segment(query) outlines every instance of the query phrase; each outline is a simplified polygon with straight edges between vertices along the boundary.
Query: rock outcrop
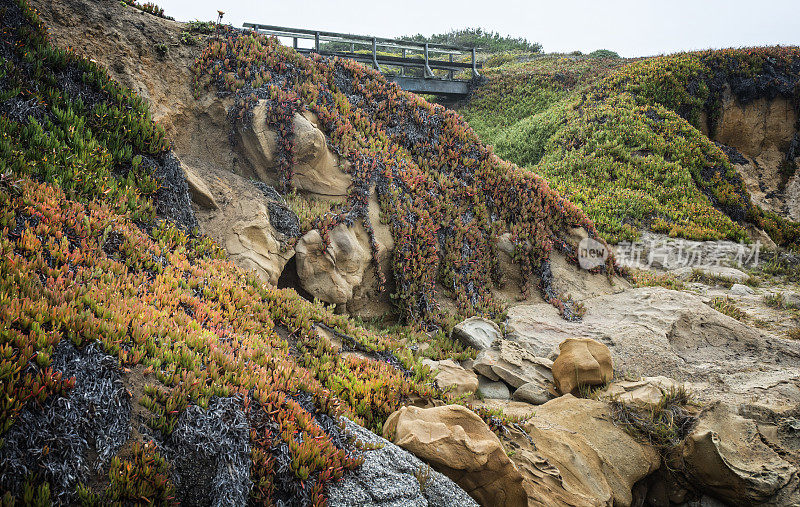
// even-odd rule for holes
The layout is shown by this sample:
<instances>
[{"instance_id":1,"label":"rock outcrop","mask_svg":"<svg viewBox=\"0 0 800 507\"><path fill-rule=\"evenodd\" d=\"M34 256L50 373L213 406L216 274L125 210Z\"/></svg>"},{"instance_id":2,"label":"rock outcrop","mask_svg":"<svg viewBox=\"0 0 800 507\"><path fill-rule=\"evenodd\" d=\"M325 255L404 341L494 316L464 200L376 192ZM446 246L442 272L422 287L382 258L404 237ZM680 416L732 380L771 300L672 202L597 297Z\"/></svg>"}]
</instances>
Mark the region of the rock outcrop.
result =
<instances>
[{"instance_id":1,"label":"rock outcrop","mask_svg":"<svg viewBox=\"0 0 800 507\"><path fill-rule=\"evenodd\" d=\"M293 149L296 163L292 168L291 186L298 190L325 197L345 197L352 180L346 168L348 163L330 150L324 134L317 126L317 119L307 111L304 115L296 112L293 121ZM243 151L252 164L258 177L267 184L274 185L280 182L280 178L276 171L277 135L269 126L267 122L268 107L264 99L255 105L249 122L238 130Z\"/></svg>"},{"instance_id":2,"label":"rock outcrop","mask_svg":"<svg viewBox=\"0 0 800 507\"><path fill-rule=\"evenodd\" d=\"M382 446L377 449L363 452L364 462L359 468L345 476L341 481L329 483L327 491L329 497L328 502L331 507L360 507L364 506L463 507L477 506L476 502L450 479L430 467L412 454L343 417L346 434L365 443Z\"/></svg>"},{"instance_id":3,"label":"rock outcrop","mask_svg":"<svg viewBox=\"0 0 800 507\"><path fill-rule=\"evenodd\" d=\"M600 394L600 399L611 399L628 404L638 404L654 406L661 402L665 395L676 393L681 389L685 389L684 385L676 382L669 378L661 376L662 377L645 377L637 381L624 380L612 382Z\"/></svg>"},{"instance_id":4,"label":"rock outcrop","mask_svg":"<svg viewBox=\"0 0 800 507\"><path fill-rule=\"evenodd\" d=\"M360 223L350 228L341 223L329 232L329 244L326 246L318 230L313 230L304 235L297 243L296 250L297 274L304 289L314 296L328 303L344 304L353 299L353 290L362 283L365 273L371 262L371 254L368 233Z\"/></svg>"},{"instance_id":5,"label":"rock outcrop","mask_svg":"<svg viewBox=\"0 0 800 507\"><path fill-rule=\"evenodd\" d=\"M797 173L786 182L781 174L784 164L798 164L797 154L793 157L789 150L797 135L798 112L794 101L789 97L779 95L762 97L742 103L732 92L730 86L726 86L721 98L721 115L712 134L705 125L705 132L712 135L714 140L733 149L734 153L727 153L732 164L742 177L754 203L765 209L781 214L793 220L800 220L800 177Z\"/></svg>"},{"instance_id":6,"label":"rock outcrop","mask_svg":"<svg viewBox=\"0 0 800 507\"><path fill-rule=\"evenodd\" d=\"M522 476L506 454L498 438L476 414L463 406L450 405L431 408L403 407L388 418L384 427L385 434L392 434L395 443L430 464L435 469L448 476L483 505L526 506L526 496L522 483Z\"/></svg>"},{"instance_id":7,"label":"rock outcrop","mask_svg":"<svg viewBox=\"0 0 800 507\"><path fill-rule=\"evenodd\" d=\"M517 430L512 431L515 450L511 457L523 475L530 505L555 506L587 506L610 505L628 506L632 504L634 484L658 469L662 460L654 449L641 443L612 421L607 404L599 401L576 398L568 394L550 401L538 407L534 415L521 425L527 435Z\"/></svg>"},{"instance_id":8,"label":"rock outcrop","mask_svg":"<svg viewBox=\"0 0 800 507\"><path fill-rule=\"evenodd\" d=\"M613 364L610 351L607 346L592 339L569 338L559 345L560 354L552 364L552 374L556 386L562 394L575 393L581 386L595 386L604 384L613 378Z\"/></svg>"},{"instance_id":9,"label":"rock outcrop","mask_svg":"<svg viewBox=\"0 0 800 507\"><path fill-rule=\"evenodd\" d=\"M736 415L723 403L715 402L702 411L693 429L677 452L676 463L701 490L727 502L742 505L796 505L800 500L800 490L798 486L798 470L767 445L755 422Z\"/></svg>"},{"instance_id":10,"label":"rock outcrop","mask_svg":"<svg viewBox=\"0 0 800 507\"><path fill-rule=\"evenodd\" d=\"M269 197L253 182L224 170L200 170L189 168L190 174L190 194L197 205L195 212L202 232L208 235L225 248L233 262L244 269L253 270L266 282L276 285L285 266L294 254L290 240L300 231L297 218L276 192L269 193Z\"/></svg>"},{"instance_id":11,"label":"rock outcrop","mask_svg":"<svg viewBox=\"0 0 800 507\"><path fill-rule=\"evenodd\" d=\"M685 292L650 287L627 290L619 294L601 296L584 301L586 312L581 322L565 322L554 308L546 304L518 306L509 309L507 322L508 338L532 355L545 355L565 339L572 337L591 338L608 346L613 356L616 376L642 377L663 375L688 384L699 400L719 399L740 402L753 398L763 403L782 405L800 403L800 389L796 386L800 376L800 343L767 335L711 308L698 296Z\"/></svg>"}]
</instances>

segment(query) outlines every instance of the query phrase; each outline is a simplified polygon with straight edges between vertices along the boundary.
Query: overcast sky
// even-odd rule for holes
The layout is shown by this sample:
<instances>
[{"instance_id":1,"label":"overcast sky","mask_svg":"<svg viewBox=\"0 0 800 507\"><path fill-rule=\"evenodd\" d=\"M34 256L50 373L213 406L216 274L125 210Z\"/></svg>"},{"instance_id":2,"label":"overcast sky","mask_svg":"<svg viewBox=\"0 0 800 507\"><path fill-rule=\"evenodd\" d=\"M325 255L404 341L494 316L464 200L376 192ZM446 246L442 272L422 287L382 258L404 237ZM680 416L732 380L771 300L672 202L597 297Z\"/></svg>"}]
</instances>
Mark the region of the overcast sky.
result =
<instances>
[{"instance_id":1,"label":"overcast sky","mask_svg":"<svg viewBox=\"0 0 800 507\"><path fill-rule=\"evenodd\" d=\"M376 0L267 0L257 1L235 0L155 0L167 13L180 21L214 19L218 9L225 11L224 21L239 27L246 21L285 26L388 37L420 33L424 34L441 33L454 28L479 27L541 43L546 52L591 51L598 49L611 49L626 57L645 56L688 50L761 45L800 45L800 0L549 0L545 2L516 0L398 0L387 2Z\"/></svg>"}]
</instances>

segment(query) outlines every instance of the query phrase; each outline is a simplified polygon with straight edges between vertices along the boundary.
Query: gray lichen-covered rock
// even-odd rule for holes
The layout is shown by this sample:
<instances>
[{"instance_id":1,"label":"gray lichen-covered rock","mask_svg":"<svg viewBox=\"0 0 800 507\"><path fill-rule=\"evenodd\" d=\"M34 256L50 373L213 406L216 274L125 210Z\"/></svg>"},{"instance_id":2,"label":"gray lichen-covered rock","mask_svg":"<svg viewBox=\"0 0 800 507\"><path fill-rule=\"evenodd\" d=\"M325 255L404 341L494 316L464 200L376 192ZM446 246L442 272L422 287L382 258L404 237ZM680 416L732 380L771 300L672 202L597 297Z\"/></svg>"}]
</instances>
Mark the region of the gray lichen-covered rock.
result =
<instances>
[{"instance_id":1,"label":"gray lichen-covered rock","mask_svg":"<svg viewBox=\"0 0 800 507\"><path fill-rule=\"evenodd\" d=\"M450 479L430 468L423 462L408 452L343 417L347 433L362 442L383 444L383 448L364 452L364 462L361 467L348 474L341 481L328 485L329 504L331 507L380 506L439 506L444 507L477 506L476 502Z\"/></svg>"},{"instance_id":2,"label":"gray lichen-covered rock","mask_svg":"<svg viewBox=\"0 0 800 507\"><path fill-rule=\"evenodd\" d=\"M241 402L235 397L212 399L207 410L195 405L190 406L178 419L174 430L165 446L172 466L172 474L179 498L186 504L193 505L230 506L246 505L251 486L250 467L249 424L240 406Z\"/></svg>"},{"instance_id":3,"label":"gray lichen-covered rock","mask_svg":"<svg viewBox=\"0 0 800 507\"><path fill-rule=\"evenodd\" d=\"M73 497L77 483L86 480L91 470L100 469L113 457L130 434L130 399L122 382L120 368L116 359L106 354L95 344L90 344L79 352L68 339L63 339L56 347L52 357L52 368L61 372L64 378L75 377L75 387L65 396L46 401L43 407L23 410L16 422L3 436L4 443L0 449L0 490L18 492L30 474L42 474L51 487L52 498L56 503L69 504ZM93 460L89 456L90 444L97 451Z\"/></svg>"},{"instance_id":4,"label":"gray lichen-covered rock","mask_svg":"<svg viewBox=\"0 0 800 507\"><path fill-rule=\"evenodd\" d=\"M484 398L495 399L510 399L511 393L507 385L503 382L499 380L495 381L487 378L482 375L478 375L479 386L478 388L481 394Z\"/></svg>"},{"instance_id":5,"label":"gray lichen-covered rock","mask_svg":"<svg viewBox=\"0 0 800 507\"><path fill-rule=\"evenodd\" d=\"M493 342L502 338L502 333L499 327L496 323L480 317L471 317L461 322L454 327L451 335L463 344L474 348L479 351L487 349L491 347Z\"/></svg>"}]
</instances>

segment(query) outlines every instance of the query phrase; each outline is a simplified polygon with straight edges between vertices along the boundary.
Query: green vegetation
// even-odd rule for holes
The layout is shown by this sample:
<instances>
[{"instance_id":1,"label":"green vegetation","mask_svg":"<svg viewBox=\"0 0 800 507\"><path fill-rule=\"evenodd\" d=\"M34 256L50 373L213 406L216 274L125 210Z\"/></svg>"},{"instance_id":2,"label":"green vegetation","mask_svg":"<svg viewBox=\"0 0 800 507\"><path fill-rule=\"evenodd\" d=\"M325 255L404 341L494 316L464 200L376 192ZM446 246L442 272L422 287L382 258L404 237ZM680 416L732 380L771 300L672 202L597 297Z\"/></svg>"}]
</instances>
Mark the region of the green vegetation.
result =
<instances>
[{"instance_id":1,"label":"green vegetation","mask_svg":"<svg viewBox=\"0 0 800 507\"><path fill-rule=\"evenodd\" d=\"M24 1L3 0L0 58L0 374L0 437L26 414L69 394L76 382L52 368L58 344L66 339L80 350L95 343L127 370L142 369L146 380L134 404L144 411L155 442L132 439L102 472L109 480L72 477L71 491L56 493L87 504L170 503L175 492L162 444L188 406L207 407L217 397L236 399L246 416L266 426L250 429L252 503L270 503L290 489L303 504L323 505L325 485L361 463L351 448L339 447L318 415L345 416L379 432L387 416L411 398L454 400L431 387L429 368L420 366L414 343L430 343L424 355L438 359L474 357L474 352L449 339L448 332L457 316L441 314L436 305L437 284L457 297L461 311L502 316L502 308L491 299L489 287L498 278L494 241L499 233L510 230L520 246L515 257L530 280L541 275L543 294L569 317L581 309L551 290L547 258L553 247L575 256L566 231L578 225L597 235L590 220L533 173L523 173L485 149L459 116L396 89L376 73L354 63L305 59L271 39L229 31L209 45L195 67L198 89L236 91L242 113L258 98L270 100L269 124L279 127L285 186L291 184L291 117L303 107L315 111L338 153L351 160L355 189L346 202L332 208L288 197L303 216L303 224L327 231L338 223L367 220L365 190L374 184L397 245L394 266L398 305L412 327L376 332L299 297L293 290L275 289L228 263L222 250L209 239L158 216L170 144L140 98L109 79L106 71L89 61L49 45L45 28ZM35 470L24 484L7 485L4 502L49 503L53 486L48 470ZM320 330L325 329L373 359L341 354ZM498 432L505 421L497 411L475 409ZM284 448L290 464L278 481L274 452Z\"/></svg>"},{"instance_id":2,"label":"green vegetation","mask_svg":"<svg viewBox=\"0 0 800 507\"><path fill-rule=\"evenodd\" d=\"M668 273L661 274L650 271L636 270L632 269L627 274L630 281L636 287L662 287L674 290L685 290L685 284L674 276Z\"/></svg>"},{"instance_id":3,"label":"green vegetation","mask_svg":"<svg viewBox=\"0 0 800 507\"><path fill-rule=\"evenodd\" d=\"M461 46L471 48L478 48L485 53L496 53L510 51L520 51L528 53L540 53L542 49L541 44L529 41L521 37L503 36L499 33L492 31L486 31L479 27L454 30L445 33L426 36L419 34L412 36L401 36L400 39L416 42L441 44Z\"/></svg>"},{"instance_id":4,"label":"green vegetation","mask_svg":"<svg viewBox=\"0 0 800 507\"><path fill-rule=\"evenodd\" d=\"M710 303L710 306L719 312L742 322L747 322L749 318L747 314L735 305L728 296L721 297L719 296L713 298Z\"/></svg>"},{"instance_id":5,"label":"green vegetation","mask_svg":"<svg viewBox=\"0 0 800 507\"><path fill-rule=\"evenodd\" d=\"M405 344L405 335L424 342L410 329L403 335L369 331L297 296L296 292L264 286L257 277L235 268L208 238L197 236L157 219L159 180L153 169L164 163L169 144L139 97L110 80L103 69L71 52L51 47L34 11L24 3L6 2L0 9L3 24L0 49L0 377L0 436L13 426L21 414L68 393L75 383L51 367L56 345L66 339L80 349L94 342L126 368L142 365L153 377L138 402L151 414L149 425L156 435L169 435L181 413L191 404L206 407L212 397L241 396L243 411L271 422L276 431L259 433L252 441L252 502L268 503L281 486L273 482L274 446L288 445L292 473L307 503L323 504L325 482L337 479L360 462L349 451L337 448L312 414L297 401L299 395L310 396L315 410L334 416L341 414L375 430L408 396L442 397L427 384L427 374ZM110 463L111 483L97 491L75 483L75 494L87 502L163 501L172 495L158 445L132 441L133 453ZM48 476L36 472L21 490L7 494L3 502L15 495L26 504L49 503ZM318 330L323 326L337 332L380 361L340 355ZM277 330L285 330L292 342L292 351Z\"/></svg>"},{"instance_id":6,"label":"green vegetation","mask_svg":"<svg viewBox=\"0 0 800 507\"><path fill-rule=\"evenodd\" d=\"M164 15L164 9L160 7L156 4L151 2L147 2L143 4L136 3L136 0L121 0L122 4L130 6L147 13L152 14L152 15L170 20L174 20L174 18Z\"/></svg>"},{"instance_id":7,"label":"green vegetation","mask_svg":"<svg viewBox=\"0 0 800 507\"><path fill-rule=\"evenodd\" d=\"M705 114L712 132L721 107L719 98L725 82L753 80L765 67L797 83L796 63L800 58L799 49L778 47L689 53L631 61L616 59L549 58L523 64L507 64L486 72L490 82L461 111L483 141L493 144L498 155L543 176L592 218L604 238L612 242L635 239L643 228L670 235L699 240L728 239L739 241L747 238L743 224L748 222L766 230L779 245L800 248L800 226L753 206L743 183L723 151L698 130ZM767 86L756 80L750 89Z\"/></svg>"},{"instance_id":8,"label":"green vegetation","mask_svg":"<svg viewBox=\"0 0 800 507\"><path fill-rule=\"evenodd\" d=\"M478 48L484 53L498 53L510 51L517 51L529 54L541 52L541 45L521 37L517 38L502 35L492 31L486 31L481 28L466 28L428 36L420 34L409 36L401 36L397 39L413 42L452 45L470 48ZM329 51L350 51L350 43L327 42L322 44L321 49ZM396 52L391 54L397 54L400 50Z\"/></svg>"},{"instance_id":9,"label":"green vegetation","mask_svg":"<svg viewBox=\"0 0 800 507\"><path fill-rule=\"evenodd\" d=\"M603 59L610 58L620 58L619 54L613 51L605 49L599 49L589 53L588 57L595 58Z\"/></svg>"}]
</instances>

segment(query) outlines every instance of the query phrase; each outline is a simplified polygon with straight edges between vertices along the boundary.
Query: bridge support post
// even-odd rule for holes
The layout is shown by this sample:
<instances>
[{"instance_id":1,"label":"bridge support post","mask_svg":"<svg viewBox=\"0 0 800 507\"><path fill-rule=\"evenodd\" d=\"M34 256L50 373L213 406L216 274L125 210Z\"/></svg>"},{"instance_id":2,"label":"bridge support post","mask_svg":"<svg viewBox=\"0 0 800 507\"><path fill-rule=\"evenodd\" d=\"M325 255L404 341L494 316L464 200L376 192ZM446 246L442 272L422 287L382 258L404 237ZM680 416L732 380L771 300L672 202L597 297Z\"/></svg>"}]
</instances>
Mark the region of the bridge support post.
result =
<instances>
[{"instance_id":1,"label":"bridge support post","mask_svg":"<svg viewBox=\"0 0 800 507\"><path fill-rule=\"evenodd\" d=\"M406 68L404 64L402 67L401 65L401 76L405 76L406 74ZM402 50L402 57L404 60L407 56L406 50L404 47Z\"/></svg>"},{"instance_id":2,"label":"bridge support post","mask_svg":"<svg viewBox=\"0 0 800 507\"><path fill-rule=\"evenodd\" d=\"M316 33L315 31L315 51L318 55L319 54L320 48L320 34L318 30Z\"/></svg>"},{"instance_id":3,"label":"bridge support post","mask_svg":"<svg viewBox=\"0 0 800 507\"><path fill-rule=\"evenodd\" d=\"M377 60L377 40L374 36L372 39L372 54L373 64L375 68L378 72L382 72Z\"/></svg>"},{"instance_id":4,"label":"bridge support post","mask_svg":"<svg viewBox=\"0 0 800 507\"><path fill-rule=\"evenodd\" d=\"M454 72L451 68L448 72L448 76L450 80L454 79ZM453 63L453 55L451 52L449 55L449 62L452 63Z\"/></svg>"},{"instance_id":5,"label":"bridge support post","mask_svg":"<svg viewBox=\"0 0 800 507\"><path fill-rule=\"evenodd\" d=\"M424 47L424 75L426 78L435 77L429 65L429 44L425 42Z\"/></svg>"},{"instance_id":6,"label":"bridge support post","mask_svg":"<svg viewBox=\"0 0 800 507\"><path fill-rule=\"evenodd\" d=\"M479 74L477 69L476 54L476 50L473 46L471 53L472 63L472 78L475 79L480 78L480 74Z\"/></svg>"}]
</instances>

